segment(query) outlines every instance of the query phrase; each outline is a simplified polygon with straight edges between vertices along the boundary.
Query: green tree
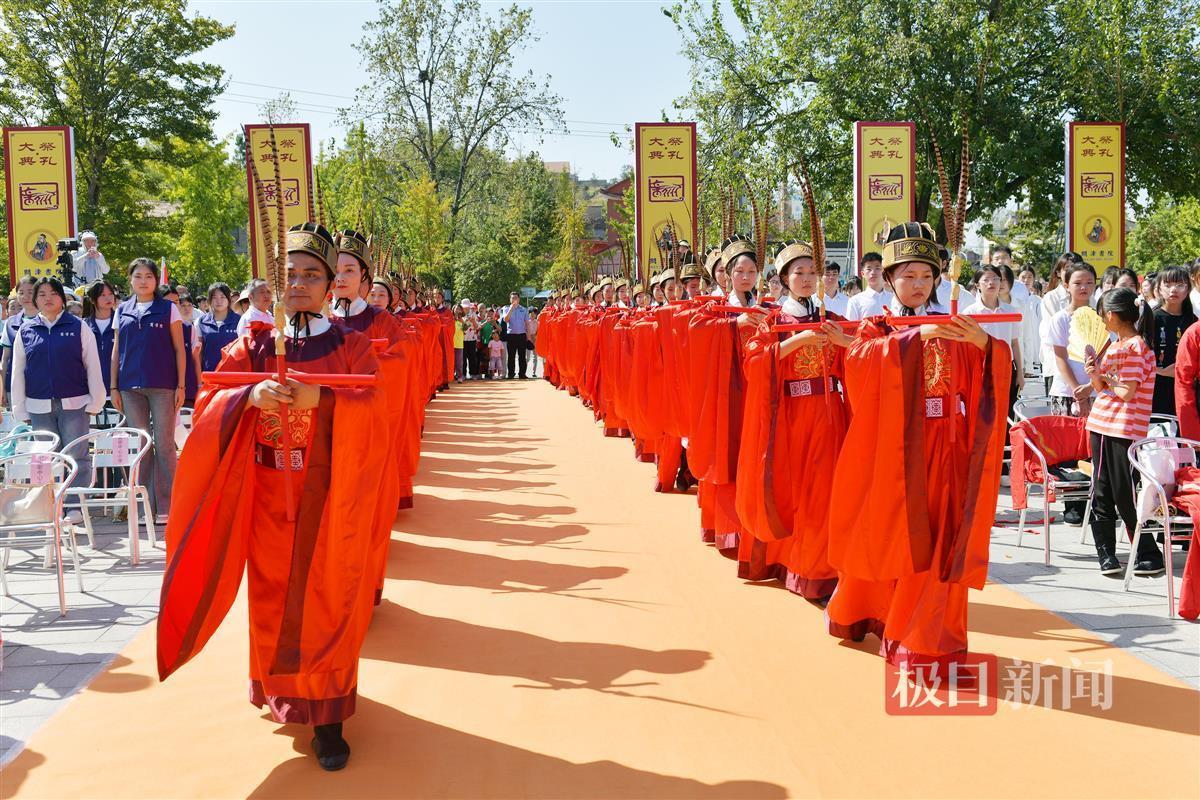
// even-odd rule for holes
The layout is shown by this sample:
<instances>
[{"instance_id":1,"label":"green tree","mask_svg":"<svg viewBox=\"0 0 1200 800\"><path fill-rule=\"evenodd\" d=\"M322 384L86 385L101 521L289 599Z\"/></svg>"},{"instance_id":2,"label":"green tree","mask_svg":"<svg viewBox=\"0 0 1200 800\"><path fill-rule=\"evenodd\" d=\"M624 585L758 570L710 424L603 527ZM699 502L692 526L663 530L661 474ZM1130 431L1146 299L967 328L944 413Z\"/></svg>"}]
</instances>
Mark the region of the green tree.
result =
<instances>
[{"instance_id":1,"label":"green tree","mask_svg":"<svg viewBox=\"0 0 1200 800\"><path fill-rule=\"evenodd\" d=\"M399 246L406 262L423 281L435 283L447 288L454 286L453 277L447 269L449 246L450 222L450 201L440 197L433 182L426 177L406 183L403 195L395 209L395 215L398 222L397 237Z\"/></svg>"},{"instance_id":2,"label":"green tree","mask_svg":"<svg viewBox=\"0 0 1200 800\"><path fill-rule=\"evenodd\" d=\"M480 240L466 249L456 271L455 292L457 296L492 305L507 304L510 293L520 282L520 269L511 252L496 240Z\"/></svg>"},{"instance_id":3,"label":"green tree","mask_svg":"<svg viewBox=\"0 0 1200 800\"><path fill-rule=\"evenodd\" d=\"M693 92L676 102L676 110L698 119L703 127L701 161L706 181L735 188L751 161L788 165L799 152L807 157L829 233L839 230L852 202L852 123L857 120L892 119L918 122L917 218L940 226L930 135L941 142L952 183L960 168L956 134L965 116L972 143L971 218L978 218L1022 196L1032 216L1054 220L1062 206L1063 119L1123 120L1129 127L1127 159L1133 198L1139 189L1193 197L1200 174L1200 103L1200 52L1193 37L1200 17L1198 0L1069 0L960 3L943 0L913 0L899 5L882 0L736 0L729 15L724 4L685 0L667 10L679 28L692 66Z\"/></svg>"},{"instance_id":4,"label":"green tree","mask_svg":"<svg viewBox=\"0 0 1200 800\"><path fill-rule=\"evenodd\" d=\"M187 16L185 0L5 0L0 5L0 72L4 77L4 89L0 91L0 115L27 124L69 124L74 130L80 225L101 232L111 257L145 253L144 235L156 226L146 207L156 188L142 185L149 162L183 165L187 157L171 144L176 140L192 142L208 138L216 115L212 105L221 88L222 68L194 57L213 44L231 36L234 30L202 15Z\"/></svg>"},{"instance_id":5,"label":"green tree","mask_svg":"<svg viewBox=\"0 0 1200 800\"><path fill-rule=\"evenodd\" d=\"M1200 257L1200 201L1194 198L1178 200L1166 198L1137 220L1137 224L1128 237L1126 254L1127 264L1140 272L1144 273L1172 265L1181 265Z\"/></svg>"},{"instance_id":6,"label":"green tree","mask_svg":"<svg viewBox=\"0 0 1200 800\"><path fill-rule=\"evenodd\" d=\"M555 233L559 243L559 249L547 276L547 283L552 286L561 287L581 285L593 279L596 259L585 249L584 242L586 235L585 214L586 204L579 195L568 176L563 175L559 185L555 218Z\"/></svg>"},{"instance_id":7,"label":"green tree","mask_svg":"<svg viewBox=\"0 0 1200 800\"><path fill-rule=\"evenodd\" d=\"M542 286L545 273L553 259L557 244L554 231L554 214L556 205L557 179L546 171L537 153L510 162L497 158L489 170L491 177L481 188L477 201L461 215L454 255L461 271L465 259L471 258L477 243L496 241L510 256L517 268L517 280L506 288L506 293L519 285Z\"/></svg>"},{"instance_id":8,"label":"green tree","mask_svg":"<svg viewBox=\"0 0 1200 800\"><path fill-rule=\"evenodd\" d=\"M540 131L560 121L559 98L547 89L549 77L517 72L516 60L534 40L531 11L514 6L500 10L495 16L483 15L478 0L380 0L378 18L367 24L362 63L371 82L360 89L352 118L380 120L372 135L401 154L414 156L396 164L410 178L424 176L434 183L439 193L450 200L451 240L456 236L458 217L490 176L479 165L487 161L485 151L503 152L516 131Z\"/></svg>"},{"instance_id":9,"label":"green tree","mask_svg":"<svg viewBox=\"0 0 1200 800\"><path fill-rule=\"evenodd\" d=\"M246 229L248 211L247 190L244 165L230 157L230 141L226 140L214 145L205 142L177 143L180 148L189 150L189 167L169 169L170 181L167 197L176 206L180 229L173 270L174 278L201 292L212 282L223 281L237 288L250 278L249 258L235 251L235 233Z\"/></svg>"}]
</instances>

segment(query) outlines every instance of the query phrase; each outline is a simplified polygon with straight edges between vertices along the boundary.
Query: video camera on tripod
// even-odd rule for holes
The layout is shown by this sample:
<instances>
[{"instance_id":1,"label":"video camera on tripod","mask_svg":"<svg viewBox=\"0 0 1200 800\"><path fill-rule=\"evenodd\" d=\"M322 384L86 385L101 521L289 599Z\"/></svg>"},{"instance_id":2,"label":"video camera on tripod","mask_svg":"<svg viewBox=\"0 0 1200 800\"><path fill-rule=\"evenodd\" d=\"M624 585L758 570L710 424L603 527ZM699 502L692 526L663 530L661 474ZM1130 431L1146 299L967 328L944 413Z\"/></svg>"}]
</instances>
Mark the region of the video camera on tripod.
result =
<instances>
[{"instance_id":1,"label":"video camera on tripod","mask_svg":"<svg viewBox=\"0 0 1200 800\"><path fill-rule=\"evenodd\" d=\"M61 272L61 280L64 286L71 286L74 282L74 262L72 253L81 249L80 239L72 237L58 240L57 245L58 255L56 262Z\"/></svg>"}]
</instances>

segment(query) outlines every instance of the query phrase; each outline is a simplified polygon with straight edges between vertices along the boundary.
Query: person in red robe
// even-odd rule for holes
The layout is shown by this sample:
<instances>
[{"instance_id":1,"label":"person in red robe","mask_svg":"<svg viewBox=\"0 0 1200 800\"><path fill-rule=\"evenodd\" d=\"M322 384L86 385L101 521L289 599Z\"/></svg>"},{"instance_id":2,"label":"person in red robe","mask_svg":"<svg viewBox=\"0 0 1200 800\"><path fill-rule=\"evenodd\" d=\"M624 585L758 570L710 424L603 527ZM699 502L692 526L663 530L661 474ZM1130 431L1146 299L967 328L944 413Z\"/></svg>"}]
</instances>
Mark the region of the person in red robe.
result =
<instances>
[{"instance_id":1,"label":"person in red robe","mask_svg":"<svg viewBox=\"0 0 1200 800\"><path fill-rule=\"evenodd\" d=\"M829 560L841 576L827 610L832 634L860 640L869 631L883 634L881 652L891 664L955 659L967 651L967 590L982 588L987 574L989 540L999 488L1011 359L1007 344L991 337L970 318L956 316L936 325L896 327L886 317L865 319L846 355L846 384L853 414L836 468L830 518ZM911 222L891 229L883 249L884 275L895 297L891 311L898 315L924 314L940 268L939 247L928 227Z\"/></svg>"},{"instance_id":2,"label":"person in red robe","mask_svg":"<svg viewBox=\"0 0 1200 800\"><path fill-rule=\"evenodd\" d=\"M373 266L369 240L363 233L344 229L335 236L337 259L331 318L333 322L367 336L372 342L380 362L378 390L384 398L390 422L390 437L377 445L385 449L386 470L381 480L376 511L377 540L375 544L376 604L381 602L384 575L392 527L397 509L411 508L412 504L412 474L402 469L401 456L413 443L414 431L408 416L407 396L410 382L407 372L410 340L399 321L391 314L373 307L366 302Z\"/></svg>"},{"instance_id":3,"label":"person in red robe","mask_svg":"<svg viewBox=\"0 0 1200 800\"><path fill-rule=\"evenodd\" d=\"M290 378L284 385L269 376L276 371L276 330L256 330L228 346L217 372L262 372L263 381L230 387L206 383L200 390L190 435L179 463L167 531L167 563L156 630L159 678L166 679L202 649L235 601L244 571L248 572L251 704L268 708L275 722L314 725L313 747L322 769L341 769L350 756L341 723L355 712L359 652L372 614L375 585L372 561L377 491L385 451L373 437L389 425L382 395L373 385L327 387ZM287 233L286 288L281 298L288 321L283 332L289 370L301 373L331 373L375 376L380 366L368 337L330 322L320 314L335 273L336 251L332 236L322 226L306 222ZM280 409L287 403L290 441L284 445ZM294 508L287 508L287 485L290 479Z\"/></svg>"},{"instance_id":4,"label":"person in red robe","mask_svg":"<svg viewBox=\"0 0 1200 800\"><path fill-rule=\"evenodd\" d=\"M738 467L737 512L746 532L766 545L765 562L783 564L782 578L789 590L815 601L827 601L837 583L837 573L827 561L828 515L834 470L850 418L839 386L843 373L843 352L853 339L833 322L841 318L831 312L821 329L788 333L771 331L771 325L820 322L816 298L820 276L814 263L812 246L805 242L789 242L780 247L775 264L786 292L776 316L761 325L745 346L746 402Z\"/></svg>"}]
</instances>

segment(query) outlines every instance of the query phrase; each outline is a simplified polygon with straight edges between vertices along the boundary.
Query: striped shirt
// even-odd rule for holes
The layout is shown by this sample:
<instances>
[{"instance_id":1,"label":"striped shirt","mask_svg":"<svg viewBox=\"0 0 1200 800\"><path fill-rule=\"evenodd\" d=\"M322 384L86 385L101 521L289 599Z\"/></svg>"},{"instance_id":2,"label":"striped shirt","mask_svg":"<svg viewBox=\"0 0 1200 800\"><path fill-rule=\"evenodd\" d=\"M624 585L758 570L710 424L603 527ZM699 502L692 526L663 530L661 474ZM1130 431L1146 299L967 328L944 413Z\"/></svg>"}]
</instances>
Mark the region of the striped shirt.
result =
<instances>
[{"instance_id":1,"label":"striped shirt","mask_svg":"<svg viewBox=\"0 0 1200 800\"><path fill-rule=\"evenodd\" d=\"M1110 346L1103 359L1100 370L1102 374L1116 377L1120 384L1136 380L1138 384L1133 400L1127 402L1120 400L1110 387L1098 393L1086 424L1087 430L1107 436L1133 440L1144 438L1148 433L1156 371L1156 363L1154 353L1141 337L1136 335Z\"/></svg>"}]
</instances>

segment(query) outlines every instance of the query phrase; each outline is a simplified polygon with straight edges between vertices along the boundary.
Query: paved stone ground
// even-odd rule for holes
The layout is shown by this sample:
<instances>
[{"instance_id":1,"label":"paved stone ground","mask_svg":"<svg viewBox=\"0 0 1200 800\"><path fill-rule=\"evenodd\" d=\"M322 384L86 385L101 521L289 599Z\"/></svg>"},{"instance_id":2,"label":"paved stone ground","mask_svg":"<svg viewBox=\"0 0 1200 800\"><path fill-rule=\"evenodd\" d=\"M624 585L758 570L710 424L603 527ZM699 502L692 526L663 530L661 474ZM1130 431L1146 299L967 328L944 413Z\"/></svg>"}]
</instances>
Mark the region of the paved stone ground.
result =
<instances>
[{"instance_id":1,"label":"paved stone ground","mask_svg":"<svg viewBox=\"0 0 1200 800\"><path fill-rule=\"evenodd\" d=\"M3 638L3 668L0 672L0 765L14 757L32 733L113 660L125 646L157 613L164 561L161 539L157 548L148 546L143 528L140 566L130 565L126 524L105 523L96 526L96 551L91 550L81 526L78 537L85 593L79 594L69 555L65 559L68 614L60 618L54 570L42 568L42 555L13 549L7 571L10 596L0 598L0 634Z\"/></svg>"},{"instance_id":2,"label":"paved stone ground","mask_svg":"<svg viewBox=\"0 0 1200 800\"><path fill-rule=\"evenodd\" d=\"M1123 575L1118 579L1100 575L1090 532L1084 545L1080 543L1082 528L1061 523L1061 502L1052 506L1050 566L1043 563L1041 498L1032 501L1037 513L1029 512L1021 548L1016 547L1018 513L1012 510L1010 498L1004 488L991 541L989 579L1018 592L1097 637L1120 646L1158 668L1200 690L1200 625L1168 616L1166 578L1134 578L1127 593L1123 587ZM1175 589L1177 597L1186 554L1176 547L1174 557ZM1118 555L1124 567L1130 550L1118 533Z\"/></svg>"},{"instance_id":3,"label":"paved stone ground","mask_svg":"<svg viewBox=\"0 0 1200 800\"><path fill-rule=\"evenodd\" d=\"M16 755L29 735L102 670L144 626L155 618L164 563L163 549L147 547L143 538L141 566L130 566L124 525L106 524L97 526L96 552L91 550L80 532L80 547L85 593L76 592L73 573L67 572L68 616L59 618L53 573L41 567L41 556L14 550L7 570L11 595L0 606L0 632L4 636L3 669L0 673L0 766ZM1080 528L1057 522L1051 525L1052 564L1042 564L1041 514L1030 513L1023 548L1014 547L1016 514L1004 489L992 538L990 580L1001 582L1105 641L1114 643L1200 690L1200 625L1167 617L1165 578L1135 578L1129 593L1123 592L1122 581L1099 575L1092 544L1080 544ZM1175 574L1181 576L1184 554L1175 553ZM1128 550L1118 550L1123 561Z\"/></svg>"}]
</instances>

